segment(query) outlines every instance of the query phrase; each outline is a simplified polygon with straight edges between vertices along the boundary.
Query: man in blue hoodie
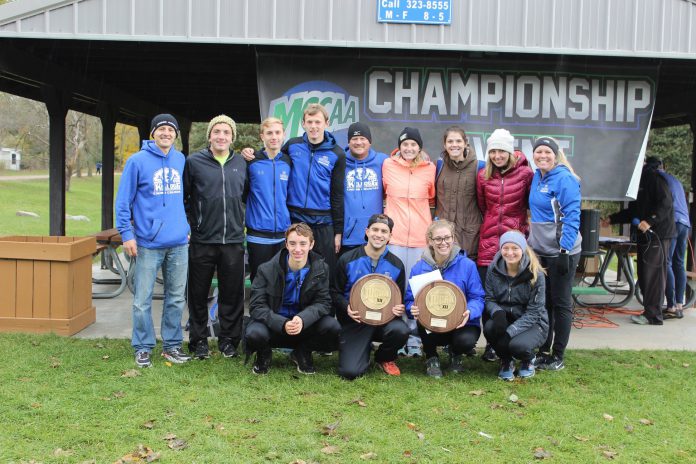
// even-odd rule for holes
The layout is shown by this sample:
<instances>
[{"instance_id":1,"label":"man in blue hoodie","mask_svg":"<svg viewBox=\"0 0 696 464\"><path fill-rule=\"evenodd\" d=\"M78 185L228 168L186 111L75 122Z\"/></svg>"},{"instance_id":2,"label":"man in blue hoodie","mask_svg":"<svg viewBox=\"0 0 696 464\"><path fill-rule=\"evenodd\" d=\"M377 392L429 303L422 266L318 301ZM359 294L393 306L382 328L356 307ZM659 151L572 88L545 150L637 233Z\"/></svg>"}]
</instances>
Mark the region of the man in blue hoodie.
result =
<instances>
[{"instance_id":1,"label":"man in blue hoodie","mask_svg":"<svg viewBox=\"0 0 696 464\"><path fill-rule=\"evenodd\" d=\"M184 155L173 147L179 131L176 119L171 114L161 114L154 117L151 124L151 140L143 141L141 150L129 158L122 174L115 205L117 228L122 236L124 252L135 259L132 345L135 350L135 361L138 367L151 367L151 352L156 343L155 332L151 311L153 290L158 271L161 266L164 280L164 304L161 325L161 334L163 342L162 356L170 362L180 364L191 359L181 349L183 338L181 320L185 302L185 293L188 265L188 236L190 231L184 210L182 177L185 163Z\"/></svg>"},{"instance_id":2,"label":"man in blue hoodie","mask_svg":"<svg viewBox=\"0 0 696 464\"><path fill-rule=\"evenodd\" d=\"M344 203L344 211L345 217L340 255L365 244L365 230L368 226L368 220L372 215L382 213L384 197L382 179L382 164L389 156L371 149L371 132L369 127L362 123L358 122L350 125L348 132L348 146L346 150L346 165Z\"/></svg>"},{"instance_id":3,"label":"man in blue hoodie","mask_svg":"<svg viewBox=\"0 0 696 464\"><path fill-rule=\"evenodd\" d=\"M309 104L304 112L302 126L306 133L301 137L292 138L283 146L282 151L290 156L292 163L292 169L289 183L287 204L293 223L304 222L311 227L315 240L314 251L322 255L332 274L336 263L336 254L340 250L344 223L344 184L346 157L343 149L338 146L334 137L327 129L329 125L329 116L327 110L320 104Z\"/></svg>"}]
</instances>

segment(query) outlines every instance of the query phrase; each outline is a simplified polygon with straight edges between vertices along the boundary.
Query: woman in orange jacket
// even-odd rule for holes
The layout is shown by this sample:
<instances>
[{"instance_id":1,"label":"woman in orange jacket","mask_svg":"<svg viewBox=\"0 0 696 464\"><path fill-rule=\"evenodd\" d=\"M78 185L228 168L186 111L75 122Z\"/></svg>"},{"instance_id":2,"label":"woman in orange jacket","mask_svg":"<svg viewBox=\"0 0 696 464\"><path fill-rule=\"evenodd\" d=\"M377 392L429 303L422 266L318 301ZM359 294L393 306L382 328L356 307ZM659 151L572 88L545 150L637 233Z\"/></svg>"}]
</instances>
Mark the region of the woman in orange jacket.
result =
<instances>
[{"instance_id":1,"label":"woman in orange jacket","mask_svg":"<svg viewBox=\"0 0 696 464\"><path fill-rule=\"evenodd\" d=\"M389 250L402 260L405 268L405 275L410 275L411 268L420 258L427 245L425 238L427 229L432 221L431 208L434 204L435 194L435 166L422 150L423 142L418 129L406 127L398 137L398 152L383 163L383 183L386 200L385 213L395 221ZM416 337L412 337L407 344L407 354L420 355L420 340Z\"/></svg>"}]
</instances>

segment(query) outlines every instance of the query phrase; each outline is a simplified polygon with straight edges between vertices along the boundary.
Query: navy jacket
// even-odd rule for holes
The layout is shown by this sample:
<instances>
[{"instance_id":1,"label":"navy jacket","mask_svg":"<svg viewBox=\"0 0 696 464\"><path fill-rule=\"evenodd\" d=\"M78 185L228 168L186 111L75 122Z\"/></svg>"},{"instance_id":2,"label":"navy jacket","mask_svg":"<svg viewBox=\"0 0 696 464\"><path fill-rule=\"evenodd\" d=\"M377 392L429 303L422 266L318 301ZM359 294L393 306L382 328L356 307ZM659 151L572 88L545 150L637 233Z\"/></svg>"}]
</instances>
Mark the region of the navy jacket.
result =
<instances>
[{"instance_id":1,"label":"navy jacket","mask_svg":"<svg viewBox=\"0 0 696 464\"><path fill-rule=\"evenodd\" d=\"M303 216L307 222L315 224L323 222L333 224L336 233L342 232L344 225L344 189L345 167L345 153L337 144L332 134L325 130L323 142L317 146L311 146L306 133L301 137L292 138L283 146L282 152L287 153L292 161L292 171L288 191L288 207L291 213L297 213Z\"/></svg>"},{"instance_id":2,"label":"navy jacket","mask_svg":"<svg viewBox=\"0 0 696 464\"><path fill-rule=\"evenodd\" d=\"M262 323L275 332L282 333L283 328L288 319L279 313L282 307L285 287L285 279L288 268L288 251L284 248L269 261L260 265L252 285L249 305L251 319ZM317 253L310 251L309 258L310 269L301 286L299 300L299 311L298 315L302 320L305 328L310 326L316 322L322 317L330 314L331 306L331 299L329 289L329 275L328 266L322 257Z\"/></svg>"},{"instance_id":3,"label":"navy jacket","mask_svg":"<svg viewBox=\"0 0 696 464\"><path fill-rule=\"evenodd\" d=\"M365 275L375 273L389 276L398 286L403 297L405 288L405 272L403 263L398 257L386 249L379 258L376 267L373 268L372 260L365 252L363 245L346 253L340 257L333 280L331 288L331 296L337 319L343 324L352 320L347 314L347 307L349 303L351 289L356 282Z\"/></svg>"},{"instance_id":4,"label":"navy jacket","mask_svg":"<svg viewBox=\"0 0 696 464\"><path fill-rule=\"evenodd\" d=\"M467 309L471 312L466 326L480 326L480 320L484 307L484 291L475 262L468 258L465 251L460 249L457 245L453 245L451 255L449 259L440 270L444 280L454 283L461 289L467 299ZM412 268L410 277L431 272L438 268L428 248L426 248L421 259ZM415 299L409 283L404 300L407 314L411 318L410 309Z\"/></svg>"},{"instance_id":5,"label":"navy jacket","mask_svg":"<svg viewBox=\"0 0 696 464\"><path fill-rule=\"evenodd\" d=\"M344 206L345 222L342 239L342 244L348 246L360 245L365 243L365 231L370 216L383 212L384 196L382 178L382 164L389 156L371 149L365 159L359 160L353 157L347 148L346 150L346 165Z\"/></svg>"},{"instance_id":6,"label":"navy jacket","mask_svg":"<svg viewBox=\"0 0 696 464\"><path fill-rule=\"evenodd\" d=\"M287 195L292 163L289 156L281 152L277 154L274 159L270 159L264 151L260 150L254 153L255 158L247 164L247 172L250 188L247 203L246 217L247 235L253 236L279 239L284 237L284 233L291 224L289 212L287 205Z\"/></svg>"},{"instance_id":7,"label":"navy jacket","mask_svg":"<svg viewBox=\"0 0 696 464\"><path fill-rule=\"evenodd\" d=\"M242 156L231 152L223 166L213 156L212 152L207 148L187 157L184 175L184 200L191 231L190 243L217 244L244 243L244 234L245 202L248 189L246 162Z\"/></svg>"}]
</instances>

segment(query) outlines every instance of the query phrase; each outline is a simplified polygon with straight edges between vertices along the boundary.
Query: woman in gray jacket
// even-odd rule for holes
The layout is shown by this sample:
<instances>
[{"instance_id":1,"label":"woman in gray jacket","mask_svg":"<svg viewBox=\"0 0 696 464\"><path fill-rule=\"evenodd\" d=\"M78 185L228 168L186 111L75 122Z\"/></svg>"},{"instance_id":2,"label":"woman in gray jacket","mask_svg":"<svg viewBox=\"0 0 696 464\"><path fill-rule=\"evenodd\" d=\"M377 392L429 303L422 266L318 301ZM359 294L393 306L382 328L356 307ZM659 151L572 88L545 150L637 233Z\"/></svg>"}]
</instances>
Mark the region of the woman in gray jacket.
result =
<instances>
[{"instance_id":1,"label":"woman in gray jacket","mask_svg":"<svg viewBox=\"0 0 696 464\"><path fill-rule=\"evenodd\" d=\"M501 236L499 243L500 249L489 266L485 284L485 310L489 317L483 328L486 338L493 346L501 361L501 368L498 375L503 380L512 381L515 377L515 367L513 358L520 360L520 366L517 375L522 378L528 378L535 374L534 359L535 350L545 342L548 332L548 316L545 306L545 281L540 263L532 249L527 245L524 235L518 231L509 231Z\"/></svg>"}]
</instances>

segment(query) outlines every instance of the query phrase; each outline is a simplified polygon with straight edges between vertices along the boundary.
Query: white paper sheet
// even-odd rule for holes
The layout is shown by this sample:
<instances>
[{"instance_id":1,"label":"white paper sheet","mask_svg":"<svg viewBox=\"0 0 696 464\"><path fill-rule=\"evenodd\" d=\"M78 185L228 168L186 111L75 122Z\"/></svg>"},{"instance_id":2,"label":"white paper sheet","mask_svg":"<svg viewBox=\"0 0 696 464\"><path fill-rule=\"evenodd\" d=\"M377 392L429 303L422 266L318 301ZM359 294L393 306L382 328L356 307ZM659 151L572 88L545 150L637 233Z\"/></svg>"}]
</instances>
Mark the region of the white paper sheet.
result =
<instances>
[{"instance_id":1,"label":"white paper sheet","mask_svg":"<svg viewBox=\"0 0 696 464\"><path fill-rule=\"evenodd\" d=\"M414 298L418 295L419 291L426 285L434 281L443 280L442 274L439 269L437 269L428 273L417 275L409 279L409 284Z\"/></svg>"}]
</instances>

